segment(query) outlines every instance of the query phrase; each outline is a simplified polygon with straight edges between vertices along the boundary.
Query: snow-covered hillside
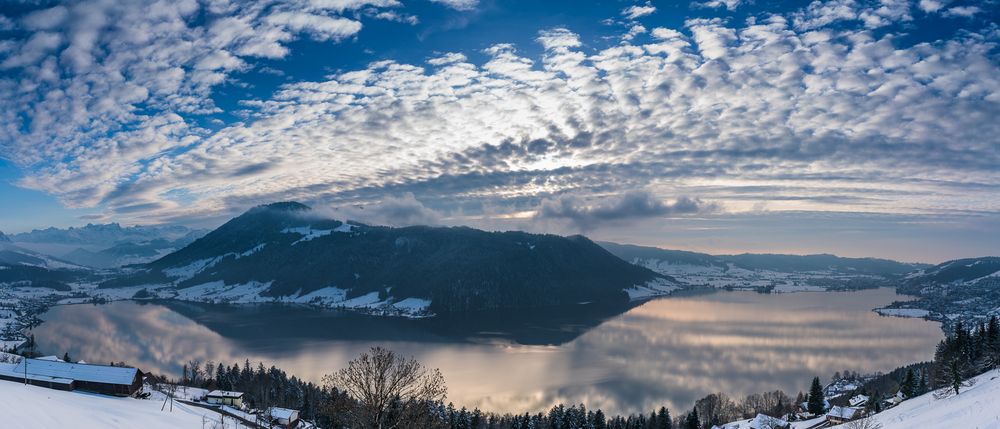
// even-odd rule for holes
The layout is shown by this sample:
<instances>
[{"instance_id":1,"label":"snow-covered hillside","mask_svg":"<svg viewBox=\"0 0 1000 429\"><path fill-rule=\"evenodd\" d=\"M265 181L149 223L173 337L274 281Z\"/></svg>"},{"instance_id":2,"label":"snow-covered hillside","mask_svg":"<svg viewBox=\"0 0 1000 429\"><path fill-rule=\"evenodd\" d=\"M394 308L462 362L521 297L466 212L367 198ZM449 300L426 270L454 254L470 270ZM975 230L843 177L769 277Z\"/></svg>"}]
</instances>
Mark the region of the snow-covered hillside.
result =
<instances>
[{"instance_id":1,"label":"snow-covered hillside","mask_svg":"<svg viewBox=\"0 0 1000 429\"><path fill-rule=\"evenodd\" d=\"M7 426L29 429L72 428L79 429L133 428L154 429L173 429L222 427L220 415L210 410L186 405L174 401L172 413L169 406L161 412L162 397L145 400L107 396L77 392L67 392L6 381L0 381L0 415ZM225 428L235 428L236 424L232 419L226 418Z\"/></svg>"},{"instance_id":2,"label":"snow-covered hillside","mask_svg":"<svg viewBox=\"0 0 1000 429\"><path fill-rule=\"evenodd\" d=\"M983 429L1000 429L1000 371L994 370L977 377L974 385L962 391L959 395L936 400L932 392L903 402L898 406L878 414L872 417L886 429L941 428ZM846 425L836 427L846 429Z\"/></svg>"}]
</instances>

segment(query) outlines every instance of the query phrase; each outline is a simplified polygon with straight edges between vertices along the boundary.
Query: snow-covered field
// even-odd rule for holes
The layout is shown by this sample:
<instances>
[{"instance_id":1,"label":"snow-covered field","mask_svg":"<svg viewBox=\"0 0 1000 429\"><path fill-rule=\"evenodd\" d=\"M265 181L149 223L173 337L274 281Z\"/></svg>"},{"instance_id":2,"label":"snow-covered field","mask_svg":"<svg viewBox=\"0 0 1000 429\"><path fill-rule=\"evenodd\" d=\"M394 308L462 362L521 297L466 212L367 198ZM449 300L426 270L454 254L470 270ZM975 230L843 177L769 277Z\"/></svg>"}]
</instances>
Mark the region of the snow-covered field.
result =
<instances>
[{"instance_id":1,"label":"snow-covered field","mask_svg":"<svg viewBox=\"0 0 1000 429\"><path fill-rule=\"evenodd\" d=\"M930 313L930 311L922 309L904 308L880 308L875 310L879 314L887 316L920 318L927 317Z\"/></svg>"},{"instance_id":2,"label":"snow-covered field","mask_svg":"<svg viewBox=\"0 0 1000 429\"><path fill-rule=\"evenodd\" d=\"M959 395L940 399L935 398L932 392L903 402L898 406L877 414L873 418L885 429L945 428L968 429L1000 429L1000 371L994 370L976 377L976 384L962 391ZM846 424L836 428L847 429Z\"/></svg>"},{"instance_id":3,"label":"snow-covered field","mask_svg":"<svg viewBox=\"0 0 1000 429\"><path fill-rule=\"evenodd\" d=\"M845 281L864 278L872 279L876 277L859 274L844 274L831 271L801 272L783 272L767 270L750 270L738 267L731 263L726 266L681 264L655 259L634 259L632 263L642 266L661 274L673 277L680 282L687 285L720 288L749 289L765 287L773 287L772 292L778 293L791 292L819 292L828 290L826 285L834 281Z\"/></svg>"},{"instance_id":4,"label":"snow-covered field","mask_svg":"<svg viewBox=\"0 0 1000 429\"><path fill-rule=\"evenodd\" d=\"M625 290L631 301L640 300L654 297L667 295L681 288L680 287L664 279L655 279L643 285L636 285Z\"/></svg>"},{"instance_id":5,"label":"snow-covered field","mask_svg":"<svg viewBox=\"0 0 1000 429\"><path fill-rule=\"evenodd\" d=\"M0 381L0 414L4 422L3 426L27 429L73 428L78 429L135 428L149 429L222 428L220 415L210 410L186 405L174 401L172 413L168 407L161 412L162 396L155 395L147 400L115 397L79 392L67 392L6 381ZM236 424L230 419L226 419L226 428L236 429Z\"/></svg>"}]
</instances>

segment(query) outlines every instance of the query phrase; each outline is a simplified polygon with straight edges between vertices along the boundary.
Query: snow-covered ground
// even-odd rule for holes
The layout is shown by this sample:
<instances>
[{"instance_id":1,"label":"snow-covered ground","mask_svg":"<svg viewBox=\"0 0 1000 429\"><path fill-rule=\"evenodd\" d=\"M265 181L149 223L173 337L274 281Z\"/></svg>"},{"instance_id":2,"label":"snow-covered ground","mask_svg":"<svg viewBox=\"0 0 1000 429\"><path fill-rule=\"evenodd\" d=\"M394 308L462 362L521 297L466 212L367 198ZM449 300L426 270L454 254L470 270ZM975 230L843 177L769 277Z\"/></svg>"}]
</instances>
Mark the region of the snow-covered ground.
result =
<instances>
[{"instance_id":1,"label":"snow-covered ground","mask_svg":"<svg viewBox=\"0 0 1000 429\"><path fill-rule=\"evenodd\" d=\"M773 287L772 292L778 293L789 292L817 292L829 290L827 286L832 282L862 279L876 279L876 277L862 274L845 274L832 271L817 271L783 272L768 270L750 270L738 267L734 264L730 263L725 266L719 265L699 265L674 263L657 259L634 259L632 263L648 268L658 273L672 277L683 284L718 288L751 289L766 287Z\"/></svg>"},{"instance_id":2,"label":"snow-covered ground","mask_svg":"<svg viewBox=\"0 0 1000 429\"><path fill-rule=\"evenodd\" d=\"M976 429L1000 429L1000 371L994 370L977 377L974 385L965 389L958 395L940 399L935 398L932 392L903 402L895 407L873 416L874 420L881 424L882 429L947 428ZM836 428L846 429L846 424Z\"/></svg>"},{"instance_id":3,"label":"snow-covered ground","mask_svg":"<svg viewBox=\"0 0 1000 429\"><path fill-rule=\"evenodd\" d=\"M681 288L665 279L660 278L648 282L643 285L636 285L630 288L624 290L632 301L667 295Z\"/></svg>"},{"instance_id":4,"label":"snow-covered ground","mask_svg":"<svg viewBox=\"0 0 1000 429\"><path fill-rule=\"evenodd\" d=\"M745 419L727 423L719 427L722 429L754 429L767 426L759 425L760 421L757 422L759 426L752 426L756 419L756 418L752 419ZM818 417L818 418L793 422L789 422L791 426L791 429L803 429L810 428L820 423L825 420L825 417Z\"/></svg>"},{"instance_id":5,"label":"snow-covered ground","mask_svg":"<svg viewBox=\"0 0 1000 429\"><path fill-rule=\"evenodd\" d=\"M7 426L26 429L74 428L79 429L134 428L153 429L222 428L220 415L211 410L185 405L175 401L171 412L168 405L162 412L163 399L158 394L147 400L106 396L79 392L67 392L6 381L0 381L0 415ZM237 424L231 419L227 419L225 429L235 429Z\"/></svg>"},{"instance_id":6,"label":"snow-covered ground","mask_svg":"<svg viewBox=\"0 0 1000 429\"><path fill-rule=\"evenodd\" d=\"M923 318L930 315L930 311L924 309L902 308L879 308L874 311L882 315L888 316L903 317Z\"/></svg>"}]
</instances>

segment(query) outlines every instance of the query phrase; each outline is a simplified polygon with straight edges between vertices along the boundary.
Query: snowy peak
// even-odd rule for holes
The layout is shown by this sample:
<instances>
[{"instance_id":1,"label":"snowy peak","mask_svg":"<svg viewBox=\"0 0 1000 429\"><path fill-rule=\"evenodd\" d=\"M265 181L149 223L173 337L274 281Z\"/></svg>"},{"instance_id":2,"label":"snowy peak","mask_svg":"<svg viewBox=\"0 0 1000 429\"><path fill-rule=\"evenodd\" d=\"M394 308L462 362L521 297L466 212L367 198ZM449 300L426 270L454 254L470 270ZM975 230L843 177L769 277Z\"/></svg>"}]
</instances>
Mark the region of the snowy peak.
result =
<instances>
[{"instance_id":1,"label":"snowy peak","mask_svg":"<svg viewBox=\"0 0 1000 429\"><path fill-rule=\"evenodd\" d=\"M11 242L11 241L1 230L0 233L0 242Z\"/></svg>"},{"instance_id":2,"label":"snowy peak","mask_svg":"<svg viewBox=\"0 0 1000 429\"><path fill-rule=\"evenodd\" d=\"M141 243L159 239L176 240L196 231L183 226L174 225L158 226L139 226L123 227L115 222L107 224L88 224L82 227L71 227L63 229L53 228L39 229L10 236L11 241L23 243L39 243L86 246L109 247L121 243Z\"/></svg>"}]
</instances>

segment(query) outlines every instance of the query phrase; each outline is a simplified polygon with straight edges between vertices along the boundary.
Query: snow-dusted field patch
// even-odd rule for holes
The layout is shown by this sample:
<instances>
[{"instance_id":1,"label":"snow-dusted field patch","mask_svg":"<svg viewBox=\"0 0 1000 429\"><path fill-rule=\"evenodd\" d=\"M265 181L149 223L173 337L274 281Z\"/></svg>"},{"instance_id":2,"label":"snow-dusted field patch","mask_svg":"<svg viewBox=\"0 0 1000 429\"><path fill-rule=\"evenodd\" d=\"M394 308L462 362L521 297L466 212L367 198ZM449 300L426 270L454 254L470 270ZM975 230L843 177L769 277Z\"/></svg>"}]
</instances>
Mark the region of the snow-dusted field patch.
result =
<instances>
[{"instance_id":1,"label":"snow-dusted field patch","mask_svg":"<svg viewBox=\"0 0 1000 429\"><path fill-rule=\"evenodd\" d=\"M67 392L6 381L0 381L0 416L11 425L24 429L74 428L79 429L131 428L154 429L202 428L207 421L220 421L219 414L206 409L184 405L174 401L172 413L169 409L161 411L162 400L143 400L99 395L80 392ZM226 428L235 428L234 423Z\"/></svg>"},{"instance_id":2,"label":"snow-dusted field patch","mask_svg":"<svg viewBox=\"0 0 1000 429\"><path fill-rule=\"evenodd\" d=\"M908 308L879 308L874 311L882 315L889 316L903 317L922 318L926 317L930 314L929 310Z\"/></svg>"}]
</instances>

